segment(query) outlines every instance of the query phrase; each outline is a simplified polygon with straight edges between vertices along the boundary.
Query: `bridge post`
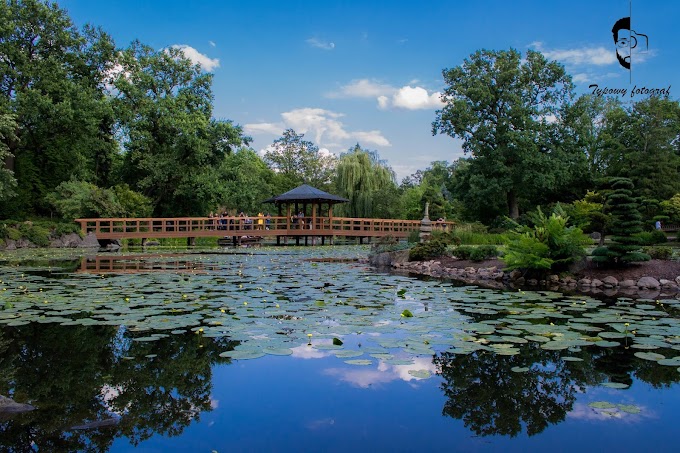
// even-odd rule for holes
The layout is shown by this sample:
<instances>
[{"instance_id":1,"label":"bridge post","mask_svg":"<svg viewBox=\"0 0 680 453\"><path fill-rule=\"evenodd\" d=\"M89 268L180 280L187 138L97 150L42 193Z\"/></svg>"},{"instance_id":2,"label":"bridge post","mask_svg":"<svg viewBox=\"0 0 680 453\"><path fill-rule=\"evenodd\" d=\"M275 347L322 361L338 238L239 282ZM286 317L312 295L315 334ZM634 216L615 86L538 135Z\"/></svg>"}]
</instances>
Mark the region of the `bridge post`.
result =
<instances>
[{"instance_id":1,"label":"bridge post","mask_svg":"<svg viewBox=\"0 0 680 453\"><path fill-rule=\"evenodd\" d=\"M190 247L194 247L195 245L195 237L188 237L187 240L187 246Z\"/></svg>"}]
</instances>

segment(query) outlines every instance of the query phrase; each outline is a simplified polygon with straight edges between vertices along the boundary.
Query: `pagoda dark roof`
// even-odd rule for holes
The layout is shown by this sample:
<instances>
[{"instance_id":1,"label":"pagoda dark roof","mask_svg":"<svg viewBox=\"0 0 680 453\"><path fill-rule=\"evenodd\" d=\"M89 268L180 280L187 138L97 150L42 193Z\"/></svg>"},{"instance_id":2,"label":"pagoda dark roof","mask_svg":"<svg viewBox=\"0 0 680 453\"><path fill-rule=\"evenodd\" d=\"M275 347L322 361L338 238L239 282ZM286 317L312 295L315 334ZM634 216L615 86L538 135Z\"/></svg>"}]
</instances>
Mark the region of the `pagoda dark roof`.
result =
<instances>
[{"instance_id":1,"label":"pagoda dark roof","mask_svg":"<svg viewBox=\"0 0 680 453\"><path fill-rule=\"evenodd\" d=\"M304 184L287 192L263 201L265 203L307 202L323 202L336 203L347 202L350 200L339 196L333 195L313 187L306 184Z\"/></svg>"}]
</instances>

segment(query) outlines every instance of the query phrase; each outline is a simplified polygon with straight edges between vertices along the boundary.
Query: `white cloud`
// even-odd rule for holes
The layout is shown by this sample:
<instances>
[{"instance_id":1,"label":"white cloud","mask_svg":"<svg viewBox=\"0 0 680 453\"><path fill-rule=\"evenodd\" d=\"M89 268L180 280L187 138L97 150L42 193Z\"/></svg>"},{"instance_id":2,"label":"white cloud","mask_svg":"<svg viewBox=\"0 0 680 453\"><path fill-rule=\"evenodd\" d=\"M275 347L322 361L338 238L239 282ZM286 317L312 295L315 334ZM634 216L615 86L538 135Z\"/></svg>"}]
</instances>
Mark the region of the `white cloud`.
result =
<instances>
[{"instance_id":1,"label":"white cloud","mask_svg":"<svg viewBox=\"0 0 680 453\"><path fill-rule=\"evenodd\" d=\"M441 93L437 92L429 93L425 88L418 86L410 86L418 84L418 80L413 80L407 85L399 88L369 79L357 79L341 87L339 91L327 94L327 97L334 98L375 98L380 109L398 108L411 110L441 108L444 105L440 99Z\"/></svg>"},{"instance_id":2,"label":"white cloud","mask_svg":"<svg viewBox=\"0 0 680 453\"><path fill-rule=\"evenodd\" d=\"M584 47L568 49L555 49L551 50L545 48L542 42L533 42L528 46L540 52L548 59L557 60L566 64L577 65L593 65L600 66L612 64L617 62L615 49L613 45L609 48L600 46L598 47Z\"/></svg>"},{"instance_id":3,"label":"white cloud","mask_svg":"<svg viewBox=\"0 0 680 453\"><path fill-rule=\"evenodd\" d=\"M250 123L243 126L245 132L249 134L258 133L268 133L276 135L282 134L286 127L283 123L268 123Z\"/></svg>"},{"instance_id":4,"label":"white cloud","mask_svg":"<svg viewBox=\"0 0 680 453\"><path fill-rule=\"evenodd\" d=\"M376 369L366 367L358 368L328 368L323 371L324 374L337 377L342 381L361 388L366 388L380 384L387 383L397 380L410 381L417 381L421 379L411 375L408 371L425 370L430 371L433 375L437 370L430 358L413 358L413 364L409 365L389 365L380 360Z\"/></svg>"},{"instance_id":5,"label":"white cloud","mask_svg":"<svg viewBox=\"0 0 680 453\"><path fill-rule=\"evenodd\" d=\"M334 98L376 98L385 95L393 94L396 90L395 88L389 85L380 83L374 80L364 79L358 79L352 81L348 84L341 87L339 92L328 93L327 97Z\"/></svg>"},{"instance_id":6,"label":"white cloud","mask_svg":"<svg viewBox=\"0 0 680 453\"><path fill-rule=\"evenodd\" d=\"M209 43L211 47L216 47L216 43L214 41L210 40Z\"/></svg>"},{"instance_id":7,"label":"white cloud","mask_svg":"<svg viewBox=\"0 0 680 453\"><path fill-rule=\"evenodd\" d=\"M299 133L307 134L308 133L314 134L314 139L317 144L322 143L324 135L333 140L341 140L350 138L350 134L344 130L344 124L337 119L345 115L320 108L302 108L286 112L281 114L285 123L294 129Z\"/></svg>"},{"instance_id":8,"label":"white cloud","mask_svg":"<svg viewBox=\"0 0 680 453\"><path fill-rule=\"evenodd\" d=\"M427 90L421 87L416 87L406 86L401 88L394 94L389 102L394 107L412 110L421 109L428 109L441 108L444 104L440 98L442 93L436 92L428 94ZM385 102L378 99L379 105L385 105Z\"/></svg>"},{"instance_id":9,"label":"white cloud","mask_svg":"<svg viewBox=\"0 0 680 453\"><path fill-rule=\"evenodd\" d=\"M382 134L379 130L374 130L370 131L357 131L351 134L357 138L360 142L380 146L391 146L391 144Z\"/></svg>"},{"instance_id":10,"label":"white cloud","mask_svg":"<svg viewBox=\"0 0 680 453\"><path fill-rule=\"evenodd\" d=\"M335 43L321 40L313 37L306 40L306 41L310 46L321 49L326 50L333 50L335 47Z\"/></svg>"},{"instance_id":11,"label":"white cloud","mask_svg":"<svg viewBox=\"0 0 680 453\"><path fill-rule=\"evenodd\" d=\"M216 68L220 66L219 59L212 59L205 55L201 53L192 47L188 45L181 44L177 44L170 47L181 50L187 58L191 60L195 64L200 65L205 71L212 72Z\"/></svg>"},{"instance_id":12,"label":"white cloud","mask_svg":"<svg viewBox=\"0 0 680 453\"><path fill-rule=\"evenodd\" d=\"M292 128L298 133L311 135L314 143L330 152L335 149L347 147L350 141L354 141L381 146L391 146L389 140L383 136L380 130L362 131L348 131L341 119L345 114L319 108L299 108L281 114L283 121L276 123L251 123L244 125L244 130L248 133L264 133L279 135L287 128Z\"/></svg>"}]
</instances>

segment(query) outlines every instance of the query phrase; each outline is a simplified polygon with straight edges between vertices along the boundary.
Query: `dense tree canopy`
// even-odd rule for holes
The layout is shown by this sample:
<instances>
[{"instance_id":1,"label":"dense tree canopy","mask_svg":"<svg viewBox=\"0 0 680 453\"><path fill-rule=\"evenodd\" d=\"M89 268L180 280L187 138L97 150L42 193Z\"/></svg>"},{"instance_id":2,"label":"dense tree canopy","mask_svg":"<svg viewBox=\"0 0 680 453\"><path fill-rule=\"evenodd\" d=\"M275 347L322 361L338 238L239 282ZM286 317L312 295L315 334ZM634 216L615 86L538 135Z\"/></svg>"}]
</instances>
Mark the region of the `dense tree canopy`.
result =
<instances>
[{"instance_id":1,"label":"dense tree canopy","mask_svg":"<svg viewBox=\"0 0 680 453\"><path fill-rule=\"evenodd\" d=\"M119 119L125 148L123 174L126 182L152 200L155 215L204 215L223 198L218 168L231 151L247 141L240 128L229 122L212 119L212 74L205 73L184 56L181 50L172 48L156 51L135 41L121 56L119 61L123 69L114 82L116 94L114 105Z\"/></svg>"},{"instance_id":2,"label":"dense tree canopy","mask_svg":"<svg viewBox=\"0 0 680 453\"><path fill-rule=\"evenodd\" d=\"M393 193L396 188L395 177L393 170L379 156L375 151L363 150L358 143L346 153L340 156L337 167L337 175L335 184L338 194L351 200L340 208L344 214L352 217L369 218L377 216L381 202L388 194ZM383 205L383 211L387 207Z\"/></svg>"},{"instance_id":3,"label":"dense tree canopy","mask_svg":"<svg viewBox=\"0 0 680 453\"><path fill-rule=\"evenodd\" d=\"M518 51L480 51L475 53L460 66L442 71L447 86L441 99L447 104L439 111L433 125L433 133L441 133L464 139L463 149L474 157L468 169L471 179L482 178L487 182L486 196L502 197L507 202L507 211L514 219L519 216L520 200L552 190L567 182L560 178L568 164L562 162L560 150L554 147L555 141L551 140L560 108L572 98L572 82L561 64L547 61L540 52L528 51L524 60Z\"/></svg>"},{"instance_id":4,"label":"dense tree canopy","mask_svg":"<svg viewBox=\"0 0 680 453\"><path fill-rule=\"evenodd\" d=\"M75 177L98 184L107 183L108 171L117 149L112 137L113 121L111 106L101 90L104 77L102 70L103 62L110 60L114 50L112 40L102 31L88 27L82 33L75 28L66 13L55 4L48 4L35 0L0 2L0 112L12 113L16 121L14 134L3 134L4 145L11 155L5 157L6 168L13 172L18 184L18 196L4 204L3 214L15 214L21 211L44 213L43 196L63 181Z\"/></svg>"},{"instance_id":5,"label":"dense tree canopy","mask_svg":"<svg viewBox=\"0 0 680 453\"><path fill-rule=\"evenodd\" d=\"M317 145L304 139L304 134L298 134L292 129L287 129L280 138L276 139L264 155L264 161L279 174L279 183L278 190L283 193L304 183L326 191L330 186L335 168L336 160L333 155L321 153Z\"/></svg>"}]
</instances>

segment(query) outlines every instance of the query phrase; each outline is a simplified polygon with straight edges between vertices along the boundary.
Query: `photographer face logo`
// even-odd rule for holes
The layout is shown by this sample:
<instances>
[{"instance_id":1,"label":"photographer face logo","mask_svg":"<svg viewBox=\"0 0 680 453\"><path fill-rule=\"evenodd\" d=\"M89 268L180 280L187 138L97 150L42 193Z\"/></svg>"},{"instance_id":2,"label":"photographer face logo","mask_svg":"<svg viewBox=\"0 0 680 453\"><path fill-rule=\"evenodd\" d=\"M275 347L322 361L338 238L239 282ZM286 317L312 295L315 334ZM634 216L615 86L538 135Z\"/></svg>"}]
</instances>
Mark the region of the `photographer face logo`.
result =
<instances>
[{"instance_id":1,"label":"photographer face logo","mask_svg":"<svg viewBox=\"0 0 680 453\"><path fill-rule=\"evenodd\" d=\"M612 29L613 37L616 47L616 51L617 59L623 68L631 70L632 55L634 51L640 53L648 51L648 36L644 34L638 33L631 29L631 17L624 17L616 21Z\"/></svg>"}]
</instances>

